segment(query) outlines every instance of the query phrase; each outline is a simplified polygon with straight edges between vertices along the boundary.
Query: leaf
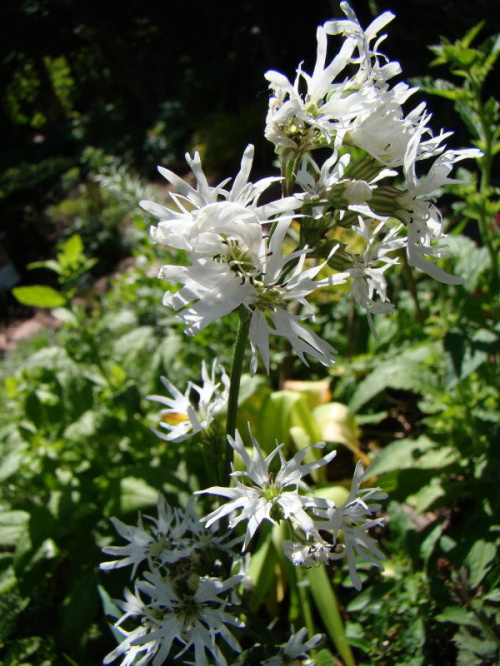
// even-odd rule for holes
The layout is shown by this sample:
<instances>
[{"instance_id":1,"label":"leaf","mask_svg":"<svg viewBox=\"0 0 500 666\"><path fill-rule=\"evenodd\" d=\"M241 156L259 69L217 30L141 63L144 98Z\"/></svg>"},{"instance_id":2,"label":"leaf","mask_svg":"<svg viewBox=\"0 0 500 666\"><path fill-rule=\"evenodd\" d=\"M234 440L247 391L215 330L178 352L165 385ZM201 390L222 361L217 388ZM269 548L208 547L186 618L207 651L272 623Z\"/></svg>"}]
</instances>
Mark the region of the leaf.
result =
<instances>
[{"instance_id":1,"label":"leaf","mask_svg":"<svg viewBox=\"0 0 500 666\"><path fill-rule=\"evenodd\" d=\"M120 509L122 513L127 513L137 511L156 504L158 500L158 491L149 485L144 479L133 477L126 477L120 480Z\"/></svg>"},{"instance_id":2,"label":"leaf","mask_svg":"<svg viewBox=\"0 0 500 666\"><path fill-rule=\"evenodd\" d=\"M43 308L54 308L63 306L66 302L64 297L57 291L49 286L33 285L34 286L18 287L12 289L12 293L17 300L24 305Z\"/></svg>"},{"instance_id":3,"label":"leaf","mask_svg":"<svg viewBox=\"0 0 500 666\"><path fill-rule=\"evenodd\" d=\"M16 545L21 535L26 529L30 517L28 512L17 510L0 512L0 545L5 546Z\"/></svg>"},{"instance_id":4,"label":"leaf","mask_svg":"<svg viewBox=\"0 0 500 666\"><path fill-rule=\"evenodd\" d=\"M474 626L480 628L481 626L480 622L467 609L456 606L445 607L443 612L436 616L436 620L439 622L451 622L452 624Z\"/></svg>"},{"instance_id":5,"label":"leaf","mask_svg":"<svg viewBox=\"0 0 500 666\"><path fill-rule=\"evenodd\" d=\"M387 388L391 388L422 392L437 381L429 368L429 360L435 357L439 352L439 348L433 344L423 344L403 351L397 355L391 354L390 358L379 363L372 371L359 385L351 399L349 406L352 413L356 413L368 402Z\"/></svg>"},{"instance_id":6,"label":"leaf","mask_svg":"<svg viewBox=\"0 0 500 666\"><path fill-rule=\"evenodd\" d=\"M257 611L267 594L272 582L276 580L276 573L275 566L278 561L275 548L272 539L272 531L269 530L259 548L252 556L248 574L254 584L250 601L250 607L252 611Z\"/></svg>"},{"instance_id":7,"label":"leaf","mask_svg":"<svg viewBox=\"0 0 500 666\"><path fill-rule=\"evenodd\" d=\"M438 446L437 444L425 436L422 436L415 440L405 439L397 440L386 446L382 451L380 455L369 468L367 471L367 477L378 476L392 471L412 468L419 454Z\"/></svg>"},{"instance_id":8,"label":"leaf","mask_svg":"<svg viewBox=\"0 0 500 666\"><path fill-rule=\"evenodd\" d=\"M472 588L477 587L489 571L491 567L489 566L495 557L497 550L495 546L492 542L481 539L476 541L467 555L465 561L469 568L470 574L470 584Z\"/></svg>"},{"instance_id":9,"label":"leaf","mask_svg":"<svg viewBox=\"0 0 500 666\"><path fill-rule=\"evenodd\" d=\"M324 567L320 566L311 568L306 571L306 577L309 581L311 593L313 597L317 610L330 637L337 649L346 666L355 666L355 661L349 645L346 639L342 619L340 613L338 601L333 588Z\"/></svg>"},{"instance_id":10,"label":"leaf","mask_svg":"<svg viewBox=\"0 0 500 666\"><path fill-rule=\"evenodd\" d=\"M82 239L78 234L75 234L67 240L60 244L58 254L57 252L57 257L62 267L75 267L84 259L83 248L84 250Z\"/></svg>"},{"instance_id":11,"label":"leaf","mask_svg":"<svg viewBox=\"0 0 500 666\"><path fill-rule=\"evenodd\" d=\"M315 666L334 666L335 662L332 653L327 649L322 649L316 653L314 660Z\"/></svg>"},{"instance_id":12,"label":"leaf","mask_svg":"<svg viewBox=\"0 0 500 666\"><path fill-rule=\"evenodd\" d=\"M313 443L318 441L319 437L316 425L312 417L311 410L305 397L296 391L283 390L271 393L264 399L258 423L256 438L262 446L270 451L274 447L276 442L286 444L290 442L290 427L299 426L310 436Z\"/></svg>"}]
</instances>

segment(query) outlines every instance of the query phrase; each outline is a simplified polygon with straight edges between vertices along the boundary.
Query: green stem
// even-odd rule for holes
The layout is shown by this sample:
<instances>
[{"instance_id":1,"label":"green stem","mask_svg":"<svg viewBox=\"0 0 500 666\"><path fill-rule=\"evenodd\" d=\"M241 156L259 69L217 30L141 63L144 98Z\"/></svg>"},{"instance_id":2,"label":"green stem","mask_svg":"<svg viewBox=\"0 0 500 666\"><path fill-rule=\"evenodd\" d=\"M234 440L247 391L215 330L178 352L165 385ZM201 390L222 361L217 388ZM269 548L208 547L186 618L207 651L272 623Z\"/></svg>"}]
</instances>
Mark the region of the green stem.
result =
<instances>
[{"instance_id":1,"label":"green stem","mask_svg":"<svg viewBox=\"0 0 500 666\"><path fill-rule=\"evenodd\" d=\"M226 435L234 438L236 430L236 425L238 406L238 401L243 363L245 350L247 345L250 322L250 315L246 310L240 311L239 325L234 349L230 380L230 385L228 403L226 431ZM223 480L229 484L230 478L231 466L234 452L232 447L227 444L224 465L224 469Z\"/></svg>"}]
</instances>

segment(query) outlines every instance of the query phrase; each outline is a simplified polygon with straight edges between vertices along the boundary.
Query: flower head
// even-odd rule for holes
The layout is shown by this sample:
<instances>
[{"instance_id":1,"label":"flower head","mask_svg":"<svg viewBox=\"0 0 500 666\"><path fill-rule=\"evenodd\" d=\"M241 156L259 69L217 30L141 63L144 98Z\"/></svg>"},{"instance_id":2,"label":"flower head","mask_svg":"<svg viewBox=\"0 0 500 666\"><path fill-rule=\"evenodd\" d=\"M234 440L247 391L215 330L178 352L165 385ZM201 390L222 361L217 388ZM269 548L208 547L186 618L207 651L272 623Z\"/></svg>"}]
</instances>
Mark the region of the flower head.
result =
<instances>
[{"instance_id":1,"label":"flower head","mask_svg":"<svg viewBox=\"0 0 500 666\"><path fill-rule=\"evenodd\" d=\"M166 407L160 411L162 419L159 424L160 429L168 430L167 434L155 428L152 429L158 437L166 441L181 442L199 432L211 424L215 415L223 411L227 403L229 387L229 378L222 367L214 360L210 376L207 370L205 362L202 362L202 378L204 383L200 386L189 381L184 395L179 391L164 377L160 378L172 397L157 395L146 396L150 400L158 402ZM192 404L191 395L193 391L197 394L196 407ZM221 382L216 382L216 371L220 372Z\"/></svg>"},{"instance_id":2,"label":"flower head","mask_svg":"<svg viewBox=\"0 0 500 666\"><path fill-rule=\"evenodd\" d=\"M301 450L288 462L282 452L283 445L278 446L266 458L254 437L250 431L253 448L253 458L249 455L238 432L234 438L228 437L229 444L242 459L245 466L245 471L233 471L231 475L236 483L234 488L215 486L199 492L227 497L228 501L203 519L208 528L225 516L230 515L229 525L231 530L242 521L248 521L243 549L247 549L259 525L266 520L275 524L282 520L288 520L295 527L307 535L317 535L312 518L305 510L317 504L314 497L299 495L299 489L310 490L302 479L312 471L330 462L336 456L333 451L316 462L302 463L310 448L322 448L325 443L319 443ZM280 460L280 470L275 474L270 471L270 464L278 453Z\"/></svg>"},{"instance_id":3,"label":"flower head","mask_svg":"<svg viewBox=\"0 0 500 666\"><path fill-rule=\"evenodd\" d=\"M387 495L378 488L361 489L361 483L364 473L362 462L358 462L354 474L349 495L343 506L337 507L331 504L327 509L319 508L314 513L323 520L315 522L315 527L320 531L331 531L334 543L338 541L339 533L342 529L342 535L345 555L347 555L350 577L356 589L361 589L361 581L356 566L356 556L358 555L375 566L381 569L380 560L384 559L384 555L377 546L376 540L368 534L368 530L383 523L383 518L372 518L380 508L379 500L387 499ZM373 499L378 501L375 503L371 503Z\"/></svg>"},{"instance_id":4,"label":"flower head","mask_svg":"<svg viewBox=\"0 0 500 666\"><path fill-rule=\"evenodd\" d=\"M286 643L281 645L278 654L262 662L262 666L286 666L298 663L297 659L307 657L308 652L318 646L324 637L320 634L317 634L307 641L303 641L307 634L307 630L304 627L297 632L292 634Z\"/></svg>"}]
</instances>

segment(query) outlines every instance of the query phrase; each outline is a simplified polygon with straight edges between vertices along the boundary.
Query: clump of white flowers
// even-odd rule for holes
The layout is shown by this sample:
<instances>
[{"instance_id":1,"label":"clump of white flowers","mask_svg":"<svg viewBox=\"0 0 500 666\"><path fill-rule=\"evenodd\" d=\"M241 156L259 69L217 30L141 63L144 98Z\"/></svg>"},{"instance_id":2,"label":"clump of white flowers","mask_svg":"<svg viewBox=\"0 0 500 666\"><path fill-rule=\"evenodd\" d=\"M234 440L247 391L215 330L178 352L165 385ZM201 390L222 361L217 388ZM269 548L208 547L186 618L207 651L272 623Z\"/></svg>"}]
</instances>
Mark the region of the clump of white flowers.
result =
<instances>
[{"instance_id":1,"label":"clump of white flowers","mask_svg":"<svg viewBox=\"0 0 500 666\"><path fill-rule=\"evenodd\" d=\"M161 380L171 396L148 396L162 406L156 435L170 443L182 442L208 428L227 406L226 459L213 461L219 485L201 488L196 495L218 496L219 502L201 521L191 503L185 512L160 500L157 518L140 518L136 527L113 518L114 527L128 545L106 547L103 552L117 558L102 565L105 570L131 566L134 588L120 605L124 613L115 626L122 640L105 659L105 664L122 657L122 664L161 666L168 658L183 663L250 664L248 650L257 648L261 664L312 663L308 654L319 644L320 635L306 639L306 629L293 630L288 641L274 646L251 643L243 601L249 582L240 550L250 552L263 523L287 526L289 537L281 543L284 555L297 567L317 567L346 557L353 586L360 590L359 560L380 568L383 555L369 529L382 525L379 502L387 497L378 488L362 488L363 466L358 462L346 502L340 505L315 493L306 481L335 458L333 450L319 458L323 442L307 447L287 458L280 443L267 457L250 431L251 454L235 427L244 345L250 348L250 373L255 374L260 359L267 373L271 367L270 337L282 338L305 365L311 358L329 367L336 350L308 327L315 313L311 297L317 290L331 291L338 285L347 285L356 304L365 310L374 333L373 316L393 311L385 276L405 250L409 264L447 285L461 282L439 265L439 259L448 256L435 192L442 186L455 181L450 175L456 161L480 156L477 149L448 150L444 142L450 132L433 133L425 102L405 110L416 89L403 82L389 83L402 69L379 51L385 35L378 35L395 17L386 11L363 30L349 4L340 3L346 19L328 21L317 29L317 58L311 75L299 66L294 82L275 70L266 73L271 93L264 135L274 144L282 175L249 181L255 148L247 146L236 177L211 186L203 170L199 154L185 156L196 183L192 186L169 170L160 167L160 172L177 191L170 194L173 207L142 200L141 206L160 221L150 230L153 241L185 256L185 265L163 265L158 276L168 283L163 300L192 337L220 318L237 311L241 320L230 379L215 360L209 373L203 362L201 384L189 383L184 394L165 378ZM328 63L329 37L343 37L342 47ZM272 184L281 183L282 197L269 200ZM236 452L244 469L231 462Z\"/></svg>"}]
</instances>

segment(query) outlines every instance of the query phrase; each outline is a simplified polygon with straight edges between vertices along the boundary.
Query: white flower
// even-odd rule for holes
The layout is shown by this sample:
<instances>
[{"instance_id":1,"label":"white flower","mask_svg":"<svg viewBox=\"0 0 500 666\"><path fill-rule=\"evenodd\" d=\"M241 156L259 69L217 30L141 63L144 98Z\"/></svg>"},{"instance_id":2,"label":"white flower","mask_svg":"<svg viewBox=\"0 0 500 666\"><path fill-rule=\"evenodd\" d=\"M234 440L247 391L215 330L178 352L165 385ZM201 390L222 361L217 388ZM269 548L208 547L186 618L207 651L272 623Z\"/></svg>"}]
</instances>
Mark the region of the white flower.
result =
<instances>
[{"instance_id":1,"label":"white flower","mask_svg":"<svg viewBox=\"0 0 500 666\"><path fill-rule=\"evenodd\" d=\"M381 500L386 499L387 495L377 488L361 489L360 486L364 473L362 462L358 462L354 475L349 496L343 506L337 507L332 505L325 509L315 509L314 513L323 520L315 522L315 527L320 531L333 531L333 542L337 543L339 531L342 530L345 553L347 557L350 577L355 588L361 590L361 581L356 569L356 554L381 569L383 568L379 561L385 557L377 546L377 541L368 535L368 530L383 523L383 519L373 519L372 516L381 508L379 503L371 504L372 500Z\"/></svg>"},{"instance_id":2,"label":"white flower","mask_svg":"<svg viewBox=\"0 0 500 666\"><path fill-rule=\"evenodd\" d=\"M142 518L139 514L138 527L128 526L116 518L110 518L113 525L120 536L130 542L128 545L119 547L109 546L102 548L105 554L122 557L122 559L106 562L100 564L100 569L106 570L110 570L127 566L132 565L132 577L134 576L138 565L149 557L150 550L154 545L155 541L151 534L144 529Z\"/></svg>"},{"instance_id":3,"label":"white flower","mask_svg":"<svg viewBox=\"0 0 500 666\"><path fill-rule=\"evenodd\" d=\"M164 497L160 495L157 506L158 518L145 516L146 526L140 513L137 527L127 525L116 518L111 518L111 522L119 535L129 543L124 546L107 546L103 548L103 553L121 558L100 564L100 569L111 570L132 565L131 579L135 576L139 564L146 562L151 569L163 569L191 556L195 551L199 551L208 546L214 546L220 550L225 551L241 541L241 539L227 541L226 535L220 536L213 531L204 527L195 512L194 501L189 501L185 509L176 508L172 509L167 503Z\"/></svg>"},{"instance_id":4,"label":"white flower","mask_svg":"<svg viewBox=\"0 0 500 666\"><path fill-rule=\"evenodd\" d=\"M377 336L371 315L392 312L394 307L389 301L386 291L387 285L384 273L392 265L398 263L397 257L389 257L388 253L395 252L406 245L406 239L399 235L402 225L390 229L379 241L378 236L383 230L386 218L382 219L377 225L374 220L367 220L361 214L358 219L358 225L353 227L353 231L367 242L362 257L352 254L353 267L346 270L352 279L351 288L351 293L356 303L367 312L369 326L373 334ZM365 207L359 206L358 211L365 211ZM374 295L379 295L380 300L375 300Z\"/></svg>"},{"instance_id":5,"label":"white flower","mask_svg":"<svg viewBox=\"0 0 500 666\"><path fill-rule=\"evenodd\" d=\"M327 33L323 27L317 27L317 58L313 74L309 75L299 67L293 86L283 74L272 70L266 72L265 77L270 83L270 87L273 92L268 115L265 136L276 145L289 146L297 146L289 135L299 134L301 127L307 126L318 128L328 139L332 119L354 117L359 109L353 96L344 95L348 82L334 85L333 81L348 64L356 44L355 40L349 39L344 42L340 51L330 64L326 66L327 44ZM299 91L303 80L306 85L306 91L304 95Z\"/></svg>"},{"instance_id":6,"label":"white flower","mask_svg":"<svg viewBox=\"0 0 500 666\"><path fill-rule=\"evenodd\" d=\"M153 430L158 437L166 441L181 442L199 432L210 425L214 421L214 416L224 410L227 404L229 388L229 378L220 364L214 359L210 376L203 360L202 365L202 386L189 382L185 393L183 394L170 383L164 376L160 379L171 395L171 398L158 395L151 395L146 398L166 406L160 413L162 418L158 426L168 431L168 435L153 427ZM192 391L196 392L198 396L196 408L192 405L191 398ZM221 378L220 382L215 382L216 371L220 372Z\"/></svg>"},{"instance_id":7,"label":"white flower","mask_svg":"<svg viewBox=\"0 0 500 666\"><path fill-rule=\"evenodd\" d=\"M340 34L351 39L355 39L359 56L354 62L360 66L354 81L360 87L368 81L385 81L402 72L399 63L390 61L378 50L380 43L385 39L386 35L379 37L372 50L371 42L384 27L394 19L395 15L389 10L377 17L364 31L355 13L347 2L342 2L340 6L347 19L334 20L326 22L324 26L326 33L332 35ZM380 66L379 56L383 58L384 64Z\"/></svg>"},{"instance_id":8,"label":"white flower","mask_svg":"<svg viewBox=\"0 0 500 666\"><path fill-rule=\"evenodd\" d=\"M378 39L372 50L371 43L381 29L395 17L388 11L376 18L364 32L348 3L342 3L341 6L348 20L330 21L317 28L317 56L313 74L309 75L299 67L293 84L283 75L275 71L268 71L265 75L273 92L267 117L265 134L268 139L279 146L297 149L299 141L304 149L315 137L303 131L309 127L319 130L327 142L332 142L334 133L341 132L371 103L369 97L377 97L380 92L387 89L386 81L400 72L399 63L380 64L378 47L383 38ZM342 34L345 40L339 52L327 66L328 35ZM336 82L337 78L349 65L358 65L358 72L352 76ZM306 91L301 93L301 83L305 83Z\"/></svg>"},{"instance_id":9,"label":"white flower","mask_svg":"<svg viewBox=\"0 0 500 666\"><path fill-rule=\"evenodd\" d=\"M306 568L326 563L334 559L339 559L343 557L343 553L338 554L332 551L332 546L322 540L312 538L305 541L296 541L286 540L282 542L283 551L286 557L296 566L302 566Z\"/></svg>"},{"instance_id":10,"label":"white flower","mask_svg":"<svg viewBox=\"0 0 500 666\"><path fill-rule=\"evenodd\" d=\"M433 244L431 242L446 238L442 231L441 214L437 208L432 202L425 199L443 185L457 181L448 177L454 164L460 160L480 157L482 153L478 149L448 150L435 160L426 176L419 180L416 173L416 163L419 158L420 148L420 138L422 131L421 127L414 135L409 143L405 154L403 167L408 189L408 193L404 202L408 215L408 235L407 252L410 265L415 266L435 279L446 284L455 285L461 284L463 280L446 272L432 261L424 258L424 256L437 257L448 256L443 250L445 246Z\"/></svg>"},{"instance_id":11,"label":"white flower","mask_svg":"<svg viewBox=\"0 0 500 666\"><path fill-rule=\"evenodd\" d=\"M215 486L199 492L196 494L213 494L228 498L227 502L202 519L208 527L229 514L229 527L232 529L242 521L248 521L243 550L247 549L251 540L260 524L266 520L274 524L283 519L288 521L306 535L319 536L314 527L314 522L305 510L313 506L323 506L315 497L299 495L299 489L310 490L302 479L312 471L330 462L335 457L335 452L331 452L318 461L302 464L309 448L322 448L325 443L319 443L301 450L288 463L281 452L283 445L278 446L265 459L258 443L250 432L253 448L253 458L247 453L238 431L234 439L228 436L228 442L241 457L245 465L245 471L233 471L231 475L236 483L234 488ZM282 464L276 475L270 471L270 464L278 453Z\"/></svg>"},{"instance_id":12,"label":"white flower","mask_svg":"<svg viewBox=\"0 0 500 666\"><path fill-rule=\"evenodd\" d=\"M225 217L226 221L242 219L248 224L265 224L272 215L296 209L301 204L292 196L259 206L258 201L262 193L273 183L281 179L277 177L265 178L254 184L248 181L255 148L250 144L244 152L240 169L230 190L224 189L230 179L226 179L215 187L210 186L203 171L199 154L195 152L194 159L186 154L186 159L196 177L197 185L196 189L168 169L159 166L160 173L181 192L169 194L177 208L168 208L150 201L140 201L142 209L161 219L158 225L150 230L154 242L177 249L192 250L193 239L203 243L217 227L218 220ZM203 230L197 229L201 225Z\"/></svg>"},{"instance_id":13,"label":"white flower","mask_svg":"<svg viewBox=\"0 0 500 666\"><path fill-rule=\"evenodd\" d=\"M225 581L215 578L191 576L183 583L181 592L176 589L179 583L174 584L171 578L146 571L144 580L137 582L135 595L126 590L126 602L119 602L125 612L115 626L125 635L125 640L103 660L105 665L126 654L123 664L131 664L130 652L135 658L142 650L146 653L138 663L144 665L152 661L153 666L161 666L176 646L181 648L173 658L178 659L190 649L194 649L195 663L200 666L208 666L207 652L217 666L226 666L227 662L216 642L218 635L236 652L241 652L241 647L226 625L240 627L244 624L226 610L232 606L226 597L241 580L242 576L235 576ZM138 618L140 626L130 633L123 631L120 626L130 618ZM149 598L145 601L141 594Z\"/></svg>"},{"instance_id":14,"label":"white flower","mask_svg":"<svg viewBox=\"0 0 500 666\"><path fill-rule=\"evenodd\" d=\"M287 642L281 645L278 654L262 662L262 666L285 666L297 663L298 658L306 658L308 652L318 646L324 637L320 634L317 634L310 639L304 642L307 632L306 628L302 628L297 632L292 634Z\"/></svg>"},{"instance_id":15,"label":"white flower","mask_svg":"<svg viewBox=\"0 0 500 666\"><path fill-rule=\"evenodd\" d=\"M327 262L303 270L308 249L303 249L282 257L282 246L291 221L288 217L278 219L272 239L261 238L260 252L235 230L232 235L224 237L224 249L212 257L198 257L195 252L191 253L192 264L186 267L163 266L160 276L183 283L184 287L174 293L166 292L163 303L178 312L177 318L186 325L185 333L194 335L219 318L226 315L242 306L250 312L251 319L249 332L252 351L251 374L255 373L257 365L256 349L269 372L269 335L285 337L304 364L308 364L304 354L309 354L325 365L330 365L333 361L334 349L301 323L302 318L313 317L313 310L305 298L316 289L343 283L348 275L342 273L334 274L319 280L314 280ZM287 304L299 302L305 310L300 316L286 310ZM296 264L291 270L287 267L292 261Z\"/></svg>"}]
</instances>

